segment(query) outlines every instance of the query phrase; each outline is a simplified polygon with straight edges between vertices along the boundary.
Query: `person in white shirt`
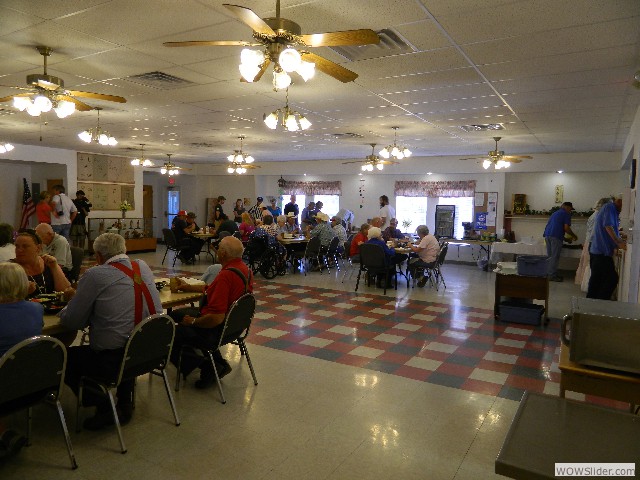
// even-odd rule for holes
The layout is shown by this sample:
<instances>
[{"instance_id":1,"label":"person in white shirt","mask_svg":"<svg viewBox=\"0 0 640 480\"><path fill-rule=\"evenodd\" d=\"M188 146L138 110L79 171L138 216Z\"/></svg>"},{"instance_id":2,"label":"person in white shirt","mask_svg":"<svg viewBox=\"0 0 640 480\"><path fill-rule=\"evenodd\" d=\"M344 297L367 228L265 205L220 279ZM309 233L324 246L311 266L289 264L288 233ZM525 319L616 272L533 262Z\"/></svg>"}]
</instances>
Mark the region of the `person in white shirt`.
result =
<instances>
[{"instance_id":1,"label":"person in white shirt","mask_svg":"<svg viewBox=\"0 0 640 480\"><path fill-rule=\"evenodd\" d=\"M65 187L61 185L57 185L53 187L54 194L51 204L52 208L51 215L51 225L55 233L57 233L65 237L69 242L70 236L71 224L77 214L77 208L71 199L65 195Z\"/></svg>"},{"instance_id":2,"label":"person in white shirt","mask_svg":"<svg viewBox=\"0 0 640 480\"><path fill-rule=\"evenodd\" d=\"M54 232L50 224L40 223L35 230L37 235L42 240L43 248L43 253L54 256L65 274L66 276L71 271L73 266L70 246L66 238Z\"/></svg>"},{"instance_id":3,"label":"person in white shirt","mask_svg":"<svg viewBox=\"0 0 640 480\"><path fill-rule=\"evenodd\" d=\"M389 200L386 195L382 195L379 199L380 203L380 207L379 216L382 222L381 229L387 225L391 218L396 218L396 212L394 208L389 204Z\"/></svg>"}]
</instances>

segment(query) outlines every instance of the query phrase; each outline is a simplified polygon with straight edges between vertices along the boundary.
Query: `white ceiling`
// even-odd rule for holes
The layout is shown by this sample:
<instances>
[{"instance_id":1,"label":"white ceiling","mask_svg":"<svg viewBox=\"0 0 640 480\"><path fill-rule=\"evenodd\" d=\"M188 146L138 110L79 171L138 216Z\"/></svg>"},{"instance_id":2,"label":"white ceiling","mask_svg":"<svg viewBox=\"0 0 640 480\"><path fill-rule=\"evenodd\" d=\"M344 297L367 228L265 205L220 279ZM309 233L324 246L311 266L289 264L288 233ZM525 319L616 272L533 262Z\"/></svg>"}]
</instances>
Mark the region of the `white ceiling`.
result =
<instances>
[{"instance_id":1,"label":"white ceiling","mask_svg":"<svg viewBox=\"0 0 640 480\"><path fill-rule=\"evenodd\" d=\"M392 54L381 48L379 58L351 62L324 46L313 51L358 73L355 83L344 84L319 72L306 84L300 80L290 88L290 104L314 123L304 134L270 130L262 123L263 114L285 105L285 93L272 91L269 73L258 84L239 83L238 63L241 47L165 48L164 41L199 40L251 40L251 30L234 18L219 2L208 0L57 0L0 0L0 84L24 86L26 74L42 73L42 58L34 47L43 44L55 50L49 61L49 73L64 78L66 88L126 96L127 104L88 100L89 105L103 108L100 124L121 141L116 149L83 144L76 134L96 124L96 112L77 113L61 120L52 112L36 119L14 109L10 103L0 104L0 139L17 143L134 155L126 149L145 143L149 156L160 160L166 152L175 154L174 160L192 163L225 163L226 155L239 146L238 135L245 135L244 150L260 162L278 160L361 159L370 153L369 143L387 144L393 142L393 126L398 126L399 143L408 146L417 156L480 155L493 148L492 132L464 132L458 126L477 123L504 123L500 147L509 154L535 154L620 151L640 101L640 91L630 86L634 73L640 66L640 1L636 0L368 0L282 0L282 16L298 22L305 33L365 28L394 30L416 50L409 54ZM157 70L193 82L188 87L160 90L136 83L129 77ZM275 0L237 0L263 17L275 16ZM333 134L356 133L361 138L339 138ZM16 91L0 86L0 97Z\"/></svg>"}]
</instances>

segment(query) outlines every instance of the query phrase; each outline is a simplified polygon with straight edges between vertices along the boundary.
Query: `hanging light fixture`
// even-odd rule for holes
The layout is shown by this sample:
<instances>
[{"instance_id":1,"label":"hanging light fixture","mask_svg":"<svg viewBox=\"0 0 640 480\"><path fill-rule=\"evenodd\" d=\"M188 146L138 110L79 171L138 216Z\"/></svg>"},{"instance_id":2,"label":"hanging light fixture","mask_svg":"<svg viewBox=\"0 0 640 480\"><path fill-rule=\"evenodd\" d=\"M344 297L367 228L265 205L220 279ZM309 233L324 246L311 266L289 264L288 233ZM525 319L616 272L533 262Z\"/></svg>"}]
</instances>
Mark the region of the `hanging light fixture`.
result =
<instances>
[{"instance_id":1,"label":"hanging light fixture","mask_svg":"<svg viewBox=\"0 0 640 480\"><path fill-rule=\"evenodd\" d=\"M307 118L298 112L290 109L288 102L288 89L287 87L286 96L286 102L285 107L274 111L268 115L264 113L263 120L269 129L275 130L279 124L281 125L289 131L307 130L312 124Z\"/></svg>"},{"instance_id":2,"label":"hanging light fixture","mask_svg":"<svg viewBox=\"0 0 640 480\"><path fill-rule=\"evenodd\" d=\"M108 132L100 128L99 118L101 107L94 108L98 111L98 115L97 126L86 130L78 134L78 137L83 141L87 143L93 142L105 146L114 146L118 143L116 139Z\"/></svg>"},{"instance_id":3,"label":"hanging light fixture","mask_svg":"<svg viewBox=\"0 0 640 480\"><path fill-rule=\"evenodd\" d=\"M0 154L3 154L11 151L15 148L12 144L8 143L0 142Z\"/></svg>"},{"instance_id":4,"label":"hanging light fixture","mask_svg":"<svg viewBox=\"0 0 640 480\"><path fill-rule=\"evenodd\" d=\"M160 174L171 176L177 175L181 172L179 172L179 168L175 166L176 165L171 162L171 155L173 154L166 154L168 157L168 161L164 163L160 170Z\"/></svg>"},{"instance_id":5,"label":"hanging light fixture","mask_svg":"<svg viewBox=\"0 0 640 480\"><path fill-rule=\"evenodd\" d=\"M26 94L13 97L13 106L21 111L25 111L32 116L39 116L43 113L49 112L53 109L56 114L59 118L64 118L75 112L76 107L74 103L70 101L62 99L60 95L54 91L42 89L38 93L32 94Z\"/></svg>"},{"instance_id":6,"label":"hanging light fixture","mask_svg":"<svg viewBox=\"0 0 640 480\"><path fill-rule=\"evenodd\" d=\"M255 161L254 157L243 152L243 141L246 136L242 136L237 137L240 139L240 150L234 150L234 153L229 155L226 159L231 163L227 169L228 173L231 174L235 173L238 174L242 174L246 173L247 169L247 165L251 164Z\"/></svg>"},{"instance_id":7,"label":"hanging light fixture","mask_svg":"<svg viewBox=\"0 0 640 480\"><path fill-rule=\"evenodd\" d=\"M398 160L407 157L411 157L412 153L408 148L404 147L399 147L397 144L397 131L399 127L394 126L394 143L383 148L379 153L383 158L387 159L393 157Z\"/></svg>"},{"instance_id":8,"label":"hanging light fixture","mask_svg":"<svg viewBox=\"0 0 640 480\"><path fill-rule=\"evenodd\" d=\"M241 62L239 66L239 70L243 79L248 82L253 82L260 79L264 71L271 62L274 62L273 79L273 86L276 91L288 88L292 81L290 73L296 72L302 77L305 82L312 78L315 74L315 63L302 60L300 52L290 46L284 46L277 42L269 45L265 51L254 50L245 48L241 53Z\"/></svg>"},{"instance_id":9,"label":"hanging light fixture","mask_svg":"<svg viewBox=\"0 0 640 480\"><path fill-rule=\"evenodd\" d=\"M140 144L141 146L141 153L140 158L136 158L132 160L131 160L130 164L134 166L150 167L154 166L154 163L149 159L144 157L144 148L145 144Z\"/></svg>"}]
</instances>

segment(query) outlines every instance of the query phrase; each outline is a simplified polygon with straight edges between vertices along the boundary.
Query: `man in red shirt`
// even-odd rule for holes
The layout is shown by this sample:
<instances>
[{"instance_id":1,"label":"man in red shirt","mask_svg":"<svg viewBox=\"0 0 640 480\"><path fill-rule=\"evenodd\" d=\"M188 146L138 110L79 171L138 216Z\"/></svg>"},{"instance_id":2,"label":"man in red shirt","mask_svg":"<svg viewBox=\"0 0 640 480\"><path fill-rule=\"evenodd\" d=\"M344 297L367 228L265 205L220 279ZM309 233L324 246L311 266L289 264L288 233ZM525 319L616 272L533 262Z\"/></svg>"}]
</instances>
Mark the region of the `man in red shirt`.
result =
<instances>
[{"instance_id":1,"label":"man in red shirt","mask_svg":"<svg viewBox=\"0 0 640 480\"><path fill-rule=\"evenodd\" d=\"M221 239L217 255L223 267L211 284L205 288L206 302L199 308L186 308L173 311L170 316L178 323L172 353L172 361L177 364L178 356L183 345L201 349L212 349L217 347L223 330L225 317L233 303L244 294L252 291L252 276L246 264L242 260L243 248L242 241L232 236ZM207 388L215 384L215 375L209 359L184 354L180 372L185 376L196 368L201 368L200 379L195 383L196 388ZM220 379L231 372L231 367L218 350L213 354ZM202 286L190 285L179 279L179 291L202 291Z\"/></svg>"}]
</instances>

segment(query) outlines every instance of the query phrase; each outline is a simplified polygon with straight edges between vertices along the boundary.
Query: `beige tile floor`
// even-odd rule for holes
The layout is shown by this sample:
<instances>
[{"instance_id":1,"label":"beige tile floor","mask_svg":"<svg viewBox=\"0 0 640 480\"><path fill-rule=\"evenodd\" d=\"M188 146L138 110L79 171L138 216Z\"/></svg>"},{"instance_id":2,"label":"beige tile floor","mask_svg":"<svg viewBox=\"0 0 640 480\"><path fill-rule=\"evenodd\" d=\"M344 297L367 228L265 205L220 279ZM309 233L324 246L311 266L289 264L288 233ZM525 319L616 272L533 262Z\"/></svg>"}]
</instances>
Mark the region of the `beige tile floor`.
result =
<instances>
[{"instance_id":1,"label":"beige tile floor","mask_svg":"<svg viewBox=\"0 0 640 480\"><path fill-rule=\"evenodd\" d=\"M519 403L513 401L417 381L263 347L249 345L259 384L254 387L248 368L235 349L229 349L226 355L235 369L224 381L227 405L220 404L217 390L199 391L193 388L193 379L175 395L182 425L175 427L160 378L140 378L137 389L137 406L133 421L123 429L129 453L120 455L115 430L75 433L75 397L66 390L63 401L79 466L78 470L70 471L64 443L53 411L44 406L35 410L33 444L12 460L0 465L0 478L5 479L179 479L380 479L479 479L502 478L493 473L495 459ZM401 288L387 292L401 304L411 298L486 308L493 307L493 275L472 266L444 264L447 290ZM341 276L314 273L305 277L298 274L275 278L277 285L305 285L352 291L356 277L341 284ZM550 316L558 318L568 311L570 296L579 294L579 289L568 281L551 284ZM160 265L160 253L137 255L153 265ZM206 267L205 262L184 269L199 273ZM22 417L12 417L12 423L22 428ZM380 292L362 285L363 291Z\"/></svg>"}]
</instances>

